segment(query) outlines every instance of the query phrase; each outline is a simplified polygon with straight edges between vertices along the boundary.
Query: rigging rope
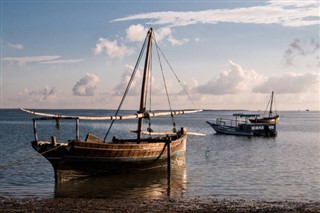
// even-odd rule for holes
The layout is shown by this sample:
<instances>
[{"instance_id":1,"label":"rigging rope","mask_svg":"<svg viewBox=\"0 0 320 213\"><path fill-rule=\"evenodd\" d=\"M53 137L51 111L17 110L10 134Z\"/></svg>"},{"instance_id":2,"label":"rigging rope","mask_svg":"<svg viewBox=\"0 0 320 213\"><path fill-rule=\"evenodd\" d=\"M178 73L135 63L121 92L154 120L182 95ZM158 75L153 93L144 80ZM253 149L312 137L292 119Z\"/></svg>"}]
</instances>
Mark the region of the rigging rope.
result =
<instances>
[{"instance_id":1,"label":"rigging rope","mask_svg":"<svg viewBox=\"0 0 320 213\"><path fill-rule=\"evenodd\" d=\"M176 132L176 126L174 117L172 113L172 109L170 100L168 91L166 82L164 74L161 60L159 52L159 48L155 39L154 40L154 41L156 45L157 54L161 70L163 81L167 97L168 104L170 109L172 122L174 129L173 127L173 132Z\"/></svg>"},{"instance_id":2,"label":"rigging rope","mask_svg":"<svg viewBox=\"0 0 320 213\"><path fill-rule=\"evenodd\" d=\"M37 153L26 158L12 162L5 165L0 165L0 169L7 169L13 167L15 165L20 163L34 158L40 155L42 155L54 150L60 147L63 147L61 146L57 146L53 148L45 151L41 153Z\"/></svg>"},{"instance_id":3,"label":"rigging rope","mask_svg":"<svg viewBox=\"0 0 320 213\"><path fill-rule=\"evenodd\" d=\"M159 49L160 52L163 57L170 68L175 77L180 85L184 92L187 96L188 97L190 102L191 102L194 109L196 108L194 103L193 102L189 94L181 82L177 75L174 71L171 65L167 59L159 46L158 46L156 42L155 42L157 49Z\"/></svg>"},{"instance_id":4,"label":"rigging rope","mask_svg":"<svg viewBox=\"0 0 320 213\"><path fill-rule=\"evenodd\" d=\"M147 35L144 42L138 58L137 62L135 66L132 74L130 79L123 96L117 110L115 114L115 116L117 116L127 95L133 80L136 73L138 69L138 67L140 63L144 50L146 46L146 43L148 35ZM110 125L105 135L104 140L105 141L112 127L115 120L112 120Z\"/></svg>"},{"instance_id":5,"label":"rigging rope","mask_svg":"<svg viewBox=\"0 0 320 213\"><path fill-rule=\"evenodd\" d=\"M271 98L270 98L267 105L265 110L263 116L265 116L269 107L271 100Z\"/></svg>"},{"instance_id":6,"label":"rigging rope","mask_svg":"<svg viewBox=\"0 0 320 213\"><path fill-rule=\"evenodd\" d=\"M149 112L151 112L152 108L152 94L151 96L152 92L152 63L150 63L149 66L150 70L149 68L149 79L148 84L149 82ZM148 119L148 126L147 130L150 134L149 133L149 137L151 137L151 134L153 131L151 127L151 119L150 117L146 118ZM152 53L151 51L150 60L151 62L152 60Z\"/></svg>"},{"instance_id":7,"label":"rigging rope","mask_svg":"<svg viewBox=\"0 0 320 213\"><path fill-rule=\"evenodd\" d=\"M276 100L274 96L274 100L275 110L275 115L277 115L277 111Z\"/></svg>"}]
</instances>

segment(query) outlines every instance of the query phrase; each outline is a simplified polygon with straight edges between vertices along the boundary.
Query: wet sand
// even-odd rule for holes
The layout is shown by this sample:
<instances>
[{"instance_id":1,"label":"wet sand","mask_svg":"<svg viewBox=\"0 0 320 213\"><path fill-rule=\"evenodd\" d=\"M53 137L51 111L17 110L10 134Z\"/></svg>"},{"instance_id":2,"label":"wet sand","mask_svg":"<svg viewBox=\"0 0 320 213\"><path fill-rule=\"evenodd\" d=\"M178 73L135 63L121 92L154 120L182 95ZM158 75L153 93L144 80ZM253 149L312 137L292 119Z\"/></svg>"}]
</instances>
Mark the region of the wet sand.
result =
<instances>
[{"instance_id":1,"label":"wet sand","mask_svg":"<svg viewBox=\"0 0 320 213\"><path fill-rule=\"evenodd\" d=\"M0 212L82 212L132 212L205 212L320 212L320 202L313 202L271 201L234 200L230 199L202 198L184 198L144 199L99 199L77 198L66 198L44 199L27 199L5 198L0 198Z\"/></svg>"}]
</instances>

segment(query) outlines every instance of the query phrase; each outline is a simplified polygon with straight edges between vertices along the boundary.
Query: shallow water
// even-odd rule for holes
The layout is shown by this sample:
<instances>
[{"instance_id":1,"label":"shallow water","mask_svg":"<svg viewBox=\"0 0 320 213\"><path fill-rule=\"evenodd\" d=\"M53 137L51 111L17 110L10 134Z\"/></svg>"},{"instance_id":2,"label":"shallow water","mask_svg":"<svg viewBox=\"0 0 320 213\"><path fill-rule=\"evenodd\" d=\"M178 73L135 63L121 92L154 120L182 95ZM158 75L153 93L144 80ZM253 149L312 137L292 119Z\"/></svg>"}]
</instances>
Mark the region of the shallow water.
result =
<instances>
[{"instance_id":1,"label":"shallow water","mask_svg":"<svg viewBox=\"0 0 320 213\"><path fill-rule=\"evenodd\" d=\"M129 174L105 177L90 178L63 184L55 185L54 180L53 168L48 161L33 150L30 143L33 139L32 116L14 109L7 110L1 109L0 120L0 167L0 197L25 197L40 198L63 197L159 197L163 196L216 197L227 197L249 199L282 200L307 200L320 201L320 112L280 112L281 118L280 123L277 127L278 137L272 138L216 135L211 127L205 123L206 120L213 121L219 117L229 117L237 111L206 111L199 113L177 116L176 120L177 126L185 126L189 131L206 133L206 137L188 136L186 160L186 166L182 168L174 168L171 175L169 186L166 172L153 172L138 174ZM57 131L53 121L45 121L38 124L40 136L44 138L55 132L59 140L67 140L69 135L75 136L74 122L61 122L61 130ZM136 121L117 121L108 138L114 135L120 138L135 136L127 132L136 128ZM84 138L87 132L92 132L103 138L109 123L93 122L81 123L81 138ZM113 111L93 110L53 110L58 114L75 114L90 115L113 114ZM156 118L152 127L155 131L170 130L170 119ZM126 111L122 113L131 113Z\"/></svg>"}]
</instances>

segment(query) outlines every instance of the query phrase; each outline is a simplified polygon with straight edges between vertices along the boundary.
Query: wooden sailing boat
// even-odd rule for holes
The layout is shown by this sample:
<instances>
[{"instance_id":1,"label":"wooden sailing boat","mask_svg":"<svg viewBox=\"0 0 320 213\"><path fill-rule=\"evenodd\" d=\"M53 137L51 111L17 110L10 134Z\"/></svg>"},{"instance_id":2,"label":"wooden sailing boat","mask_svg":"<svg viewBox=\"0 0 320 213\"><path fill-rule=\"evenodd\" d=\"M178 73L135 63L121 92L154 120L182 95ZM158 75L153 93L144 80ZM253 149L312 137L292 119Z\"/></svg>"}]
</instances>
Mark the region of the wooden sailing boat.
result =
<instances>
[{"instance_id":1,"label":"wooden sailing boat","mask_svg":"<svg viewBox=\"0 0 320 213\"><path fill-rule=\"evenodd\" d=\"M261 118L257 117L254 119L249 119L251 123L268 123L275 124L279 123L280 118L276 111L274 113L272 107L273 109L274 96L274 92L273 90L267 106L266 110L264 114L266 114L267 109L270 103L270 107L268 116L265 116Z\"/></svg>"},{"instance_id":2,"label":"wooden sailing boat","mask_svg":"<svg viewBox=\"0 0 320 213\"><path fill-rule=\"evenodd\" d=\"M119 116L118 113L124 100L124 96L117 111L115 116L92 117L82 116L71 116L59 115L36 112L20 108L25 112L41 116L43 117L33 118L34 134L35 139L32 143L33 148L46 158L52 165L54 169L56 182L62 182L66 180L81 176L86 176L123 171L134 169L149 169L167 166L174 164L183 164L185 156L187 133L186 129L182 128L178 131L174 131L170 133L162 134L155 136L148 135L147 137L143 137L142 124L143 119L157 116L174 115L197 112L202 110L165 111L167 112L146 112L146 106L147 82L151 75L149 70L150 58L153 36L153 29L151 28L148 32L138 60L141 58L146 42L147 46L142 84L140 102L140 109L136 114L130 115ZM36 124L37 120L51 120L49 119L58 121L64 119L72 119L76 120L76 138L68 141L67 143L57 142L55 136L52 136L51 141L42 141L38 139ZM107 136L112 125L115 120L124 120L126 119L138 119L137 137L133 139L120 139L113 137L112 141L106 141ZM111 125L104 139L95 136L89 133L84 141L79 138L79 120L112 120ZM126 94L130 86L131 79L127 87L125 94Z\"/></svg>"}]
</instances>

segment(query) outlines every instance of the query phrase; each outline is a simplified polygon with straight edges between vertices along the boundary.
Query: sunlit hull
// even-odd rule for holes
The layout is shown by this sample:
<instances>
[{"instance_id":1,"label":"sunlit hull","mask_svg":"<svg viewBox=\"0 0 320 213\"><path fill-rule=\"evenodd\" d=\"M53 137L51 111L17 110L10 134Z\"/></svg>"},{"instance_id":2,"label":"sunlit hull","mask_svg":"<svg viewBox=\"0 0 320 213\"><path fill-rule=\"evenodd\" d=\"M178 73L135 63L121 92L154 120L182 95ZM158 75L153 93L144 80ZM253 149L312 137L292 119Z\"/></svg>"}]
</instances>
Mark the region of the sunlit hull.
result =
<instances>
[{"instance_id":1,"label":"sunlit hull","mask_svg":"<svg viewBox=\"0 0 320 213\"><path fill-rule=\"evenodd\" d=\"M111 173L121 172L129 170L144 170L167 166L168 152L168 142L170 142L170 159L172 165L176 164L180 165L184 163L186 147L186 133L179 136L171 136L171 139L164 137L152 139L142 139L141 143L134 143L134 140L124 140L108 143L81 141L72 141L67 144L62 144L45 141L32 142L33 147L47 159L53 166L55 173L55 178L57 182L61 182L80 177ZM53 151L45 152L48 150L52 150Z\"/></svg>"}]
</instances>

